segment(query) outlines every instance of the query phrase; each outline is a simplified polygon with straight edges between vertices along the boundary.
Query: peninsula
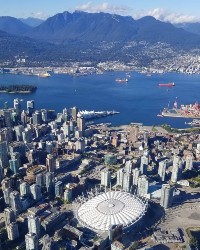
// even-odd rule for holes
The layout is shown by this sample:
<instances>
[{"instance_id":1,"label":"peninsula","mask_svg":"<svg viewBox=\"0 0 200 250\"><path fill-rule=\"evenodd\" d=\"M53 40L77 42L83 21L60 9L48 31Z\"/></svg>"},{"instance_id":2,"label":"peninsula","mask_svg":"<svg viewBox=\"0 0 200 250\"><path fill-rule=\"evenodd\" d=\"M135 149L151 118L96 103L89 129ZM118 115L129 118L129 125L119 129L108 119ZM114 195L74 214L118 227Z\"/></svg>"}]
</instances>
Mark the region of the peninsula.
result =
<instances>
[{"instance_id":1,"label":"peninsula","mask_svg":"<svg viewBox=\"0 0 200 250\"><path fill-rule=\"evenodd\" d=\"M35 91L36 91L37 87L33 85L0 85L0 92L15 93L31 93Z\"/></svg>"}]
</instances>

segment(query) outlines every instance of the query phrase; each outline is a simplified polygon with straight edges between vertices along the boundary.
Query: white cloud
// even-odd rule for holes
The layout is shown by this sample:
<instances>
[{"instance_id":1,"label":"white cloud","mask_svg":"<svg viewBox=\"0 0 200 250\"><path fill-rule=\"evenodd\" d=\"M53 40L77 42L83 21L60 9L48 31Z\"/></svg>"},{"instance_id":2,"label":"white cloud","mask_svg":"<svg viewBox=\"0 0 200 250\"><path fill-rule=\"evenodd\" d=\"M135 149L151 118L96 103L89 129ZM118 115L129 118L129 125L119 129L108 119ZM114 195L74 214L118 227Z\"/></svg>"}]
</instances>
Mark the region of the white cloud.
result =
<instances>
[{"instance_id":1,"label":"white cloud","mask_svg":"<svg viewBox=\"0 0 200 250\"><path fill-rule=\"evenodd\" d=\"M161 21L173 23L193 22L199 22L200 20L200 18L198 18L194 16L187 15L174 12L172 12L168 10L161 8L155 8L155 9L147 11L142 11L141 13L137 13L137 14L133 16L137 19L147 15L152 16Z\"/></svg>"},{"instance_id":2,"label":"white cloud","mask_svg":"<svg viewBox=\"0 0 200 250\"><path fill-rule=\"evenodd\" d=\"M123 5L119 6L120 5L112 5L107 2L105 2L101 4L96 4L96 5L90 1L82 5L80 5L75 8L76 10L88 12L93 13L103 12L122 15L131 16L135 19L138 19L144 16L152 16L161 21L173 23L194 22L200 22L200 18L198 18L195 16L188 15L174 12L161 8L157 8L150 10L144 10L139 12L135 12L134 9Z\"/></svg>"},{"instance_id":3,"label":"white cloud","mask_svg":"<svg viewBox=\"0 0 200 250\"><path fill-rule=\"evenodd\" d=\"M112 5L106 2L103 2L105 3L95 5L91 2L87 2L86 4L80 5L75 8L75 9L79 11L83 11L93 13L105 12L108 13L124 15L130 15L130 8L126 7L127 6L122 6Z\"/></svg>"},{"instance_id":4,"label":"white cloud","mask_svg":"<svg viewBox=\"0 0 200 250\"><path fill-rule=\"evenodd\" d=\"M31 13L31 17L32 17L44 20L48 18L50 16L46 13L42 12L37 12L35 13Z\"/></svg>"}]
</instances>

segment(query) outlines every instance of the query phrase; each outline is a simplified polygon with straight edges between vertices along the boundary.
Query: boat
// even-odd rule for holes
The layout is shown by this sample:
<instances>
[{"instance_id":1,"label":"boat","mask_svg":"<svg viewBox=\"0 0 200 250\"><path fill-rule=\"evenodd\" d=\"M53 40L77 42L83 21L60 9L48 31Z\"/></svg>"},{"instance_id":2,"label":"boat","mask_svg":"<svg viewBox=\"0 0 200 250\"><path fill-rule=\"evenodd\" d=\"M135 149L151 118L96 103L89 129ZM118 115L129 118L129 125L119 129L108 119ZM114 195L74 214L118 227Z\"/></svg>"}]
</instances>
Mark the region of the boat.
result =
<instances>
[{"instance_id":1,"label":"boat","mask_svg":"<svg viewBox=\"0 0 200 250\"><path fill-rule=\"evenodd\" d=\"M161 114L158 114L157 117L165 117Z\"/></svg>"},{"instance_id":2,"label":"boat","mask_svg":"<svg viewBox=\"0 0 200 250\"><path fill-rule=\"evenodd\" d=\"M51 75L47 72L43 73L41 73L40 72L39 77L46 78L50 77Z\"/></svg>"},{"instance_id":3,"label":"boat","mask_svg":"<svg viewBox=\"0 0 200 250\"><path fill-rule=\"evenodd\" d=\"M128 82L128 78L118 78L114 81L122 83L127 83Z\"/></svg>"},{"instance_id":4,"label":"boat","mask_svg":"<svg viewBox=\"0 0 200 250\"><path fill-rule=\"evenodd\" d=\"M173 82L169 83L160 83L159 86L163 87L161 86L166 87L164 86L168 87L172 87L175 86L175 83Z\"/></svg>"}]
</instances>

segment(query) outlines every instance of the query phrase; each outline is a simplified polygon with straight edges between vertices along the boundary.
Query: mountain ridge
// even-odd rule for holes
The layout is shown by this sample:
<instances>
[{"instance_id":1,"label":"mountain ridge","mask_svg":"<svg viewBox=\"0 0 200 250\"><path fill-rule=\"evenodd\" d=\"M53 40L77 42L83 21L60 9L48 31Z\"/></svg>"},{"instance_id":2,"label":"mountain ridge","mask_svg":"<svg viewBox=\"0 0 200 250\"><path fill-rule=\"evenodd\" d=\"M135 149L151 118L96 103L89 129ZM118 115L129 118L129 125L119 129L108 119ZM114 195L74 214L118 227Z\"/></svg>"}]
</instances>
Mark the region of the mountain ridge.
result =
<instances>
[{"instance_id":1,"label":"mountain ridge","mask_svg":"<svg viewBox=\"0 0 200 250\"><path fill-rule=\"evenodd\" d=\"M146 16L136 20L129 16L123 16L101 12L99 13L90 13L78 11L72 13L65 11L65 12L54 15L35 27L30 27L19 20L11 17L0 17L0 29L10 34L14 34L20 36L25 36L45 42L50 42L56 44L85 43L114 42L145 41L151 43L161 42L185 49L198 48L200 45L200 34L195 34L175 26L171 24L160 21L151 16Z\"/></svg>"}]
</instances>

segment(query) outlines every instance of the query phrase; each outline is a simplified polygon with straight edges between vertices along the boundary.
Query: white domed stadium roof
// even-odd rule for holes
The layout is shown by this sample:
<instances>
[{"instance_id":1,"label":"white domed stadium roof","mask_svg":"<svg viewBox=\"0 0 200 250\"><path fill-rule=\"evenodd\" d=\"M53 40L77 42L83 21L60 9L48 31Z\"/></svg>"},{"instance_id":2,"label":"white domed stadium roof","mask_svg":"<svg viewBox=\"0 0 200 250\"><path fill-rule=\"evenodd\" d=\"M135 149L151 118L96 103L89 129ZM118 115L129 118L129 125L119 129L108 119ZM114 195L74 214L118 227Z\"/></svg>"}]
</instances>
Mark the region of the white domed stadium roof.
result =
<instances>
[{"instance_id":1,"label":"white domed stadium roof","mask_svg":"<svg viewBox=\"0 0 200 250\"><path fill-rule=\"evenodd\" d=\"M79 222L85 226L97 231L105 231L109 229L113 225L123 224L123 227L128 227L136 223L145 214L146 208L146 204L139 198L129 193L118 191L110 191L112 192L103 193L87 201L78 208L77 215Z\"/></svg>"}]
</instances>

